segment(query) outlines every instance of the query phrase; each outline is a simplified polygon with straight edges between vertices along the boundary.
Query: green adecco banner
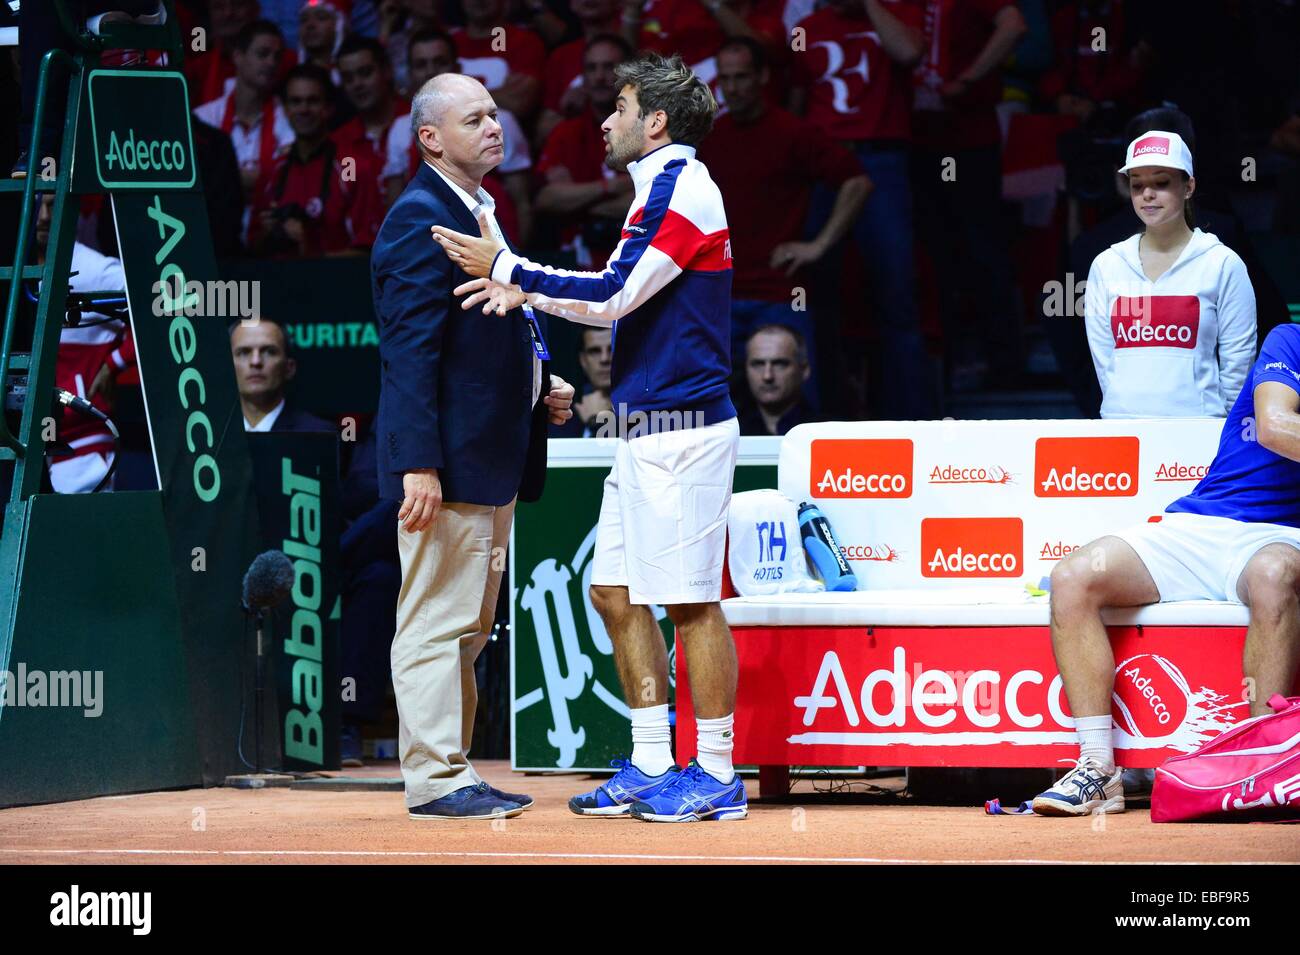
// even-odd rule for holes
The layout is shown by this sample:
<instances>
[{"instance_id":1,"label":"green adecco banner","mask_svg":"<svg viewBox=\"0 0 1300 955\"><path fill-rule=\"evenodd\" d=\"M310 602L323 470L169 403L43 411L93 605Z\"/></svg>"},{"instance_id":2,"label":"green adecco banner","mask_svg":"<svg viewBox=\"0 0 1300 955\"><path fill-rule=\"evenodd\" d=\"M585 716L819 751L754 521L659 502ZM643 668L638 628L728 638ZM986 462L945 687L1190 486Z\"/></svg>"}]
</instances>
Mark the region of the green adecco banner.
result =
<instances>
[{"instance_id":1,"label":"green adecco banner","mask_svg":"<svg viewBox=\"0 0 1300 955\"><path fill-rule=\"evenodd\" d=\"M511 625L512 767L521 770L607 770L611 759L630 750L629 714L616 671L610 638L587 596L603 483L613 462L616 439L554 439L549 442L548 471L545 493L540 503L518 505L512 537L510 577L512 582ZM775 487L779 438L743 438L733 486L736 491ZM670 705L675 699L675 665L672 626L662 606L653 608L670 654Z\"/></svg>"},{"instance_id":2,"label":"green adecco banner","mask_svg":"<svg viewBox=\"0 0 1300 955\"><path fill-rule=\"evenodd\" d=\"M127 283L128 304L169 541L205 782L212 783L243 769L237 758L242 617L239 608L241 580L256 550L252 473L232 365L224 298L207 293L219 285L204 200L200 191L131 191L112 194L116 230Z\"/></svg>"}]
</instances>

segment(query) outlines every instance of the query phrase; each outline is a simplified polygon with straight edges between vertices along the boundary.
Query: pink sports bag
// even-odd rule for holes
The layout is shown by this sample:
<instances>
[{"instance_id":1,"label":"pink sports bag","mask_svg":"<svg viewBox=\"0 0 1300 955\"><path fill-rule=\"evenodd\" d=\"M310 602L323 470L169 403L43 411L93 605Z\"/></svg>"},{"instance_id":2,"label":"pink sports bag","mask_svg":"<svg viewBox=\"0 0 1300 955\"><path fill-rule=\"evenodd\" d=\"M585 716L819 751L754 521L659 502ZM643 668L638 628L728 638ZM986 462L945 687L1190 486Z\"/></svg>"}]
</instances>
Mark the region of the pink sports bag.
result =
<instances>
[{"instance_id":1,"label":"pink sports bag","mask_svg":"<svg viewBox=\"0 0 1300 955\"><path fill-rule=\"evenodd\" d=\"M1151 817L1153 822L1223 821L1300 816L1300 697L1273 695L1268 702L1275 712L1251 719L1217 736L1194 752L1173 757L1157 768L1151 800Z\"/></svg>"}]
</instances>

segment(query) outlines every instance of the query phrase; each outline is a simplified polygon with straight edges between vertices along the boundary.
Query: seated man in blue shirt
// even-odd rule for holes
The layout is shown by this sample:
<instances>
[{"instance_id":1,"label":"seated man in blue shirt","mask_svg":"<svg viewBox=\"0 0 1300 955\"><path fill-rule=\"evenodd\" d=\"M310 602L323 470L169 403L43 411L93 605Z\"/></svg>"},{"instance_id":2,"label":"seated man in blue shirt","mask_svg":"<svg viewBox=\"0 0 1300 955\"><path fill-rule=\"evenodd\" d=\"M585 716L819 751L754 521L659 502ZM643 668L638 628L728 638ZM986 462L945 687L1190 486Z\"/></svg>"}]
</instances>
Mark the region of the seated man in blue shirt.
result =
<instances>
[{"instance_id":1,"label":"seated man in blue shirt","mask_svg":"<svg viewBox=\"0 0 1300 955\"><path fill-rule=\"evenodd\" d=\"M1193 492L1170 504L1160 522L1143 524L1100 539L1062 560L1052 573L1051 626L1054 651L1080 739L1081 755L1073 771L1033 801L1033 811L1046 815L1081 815L1124 810L1121 775L1115 766L1111 738L1114 663L1101 609L1189 599L1236 600L1250 607L1250 620L1242 667L1251 693L1251 716L1263 715L1270 697L1291 690L1300 658L1300 383L1300 326L1287 324L1271 331L1224 425L1215 459Z\"/></svg>"}]
</instances>

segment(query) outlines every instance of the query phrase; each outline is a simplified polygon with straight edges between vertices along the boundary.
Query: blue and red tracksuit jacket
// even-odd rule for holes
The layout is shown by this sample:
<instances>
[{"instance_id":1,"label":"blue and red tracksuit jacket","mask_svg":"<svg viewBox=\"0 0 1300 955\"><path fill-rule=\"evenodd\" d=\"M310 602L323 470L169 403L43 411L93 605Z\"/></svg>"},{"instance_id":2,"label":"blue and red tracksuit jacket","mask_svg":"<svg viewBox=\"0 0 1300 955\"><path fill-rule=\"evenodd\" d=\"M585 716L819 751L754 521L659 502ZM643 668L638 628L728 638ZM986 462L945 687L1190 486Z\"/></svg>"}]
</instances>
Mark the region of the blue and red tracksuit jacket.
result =
<instances>
[{"instance_id":1,"label":"blue and red tracksuit jacket","mask_svg":"<svg viewBox=\"0 0 1300 955\"><path fill-rule=\"evenodd\" d=\"M691 146L668 143L628 166L637 191L618 242L603 272L570 271L539 265L505 249L497 255L490 275L495 282L520 287L533 307L578 323L614 328L611 401L620 414L680 411L686 425L718 423L736 416L729 394L732 262L728 228L721 194Z\"/></svg>"}]
</instances>

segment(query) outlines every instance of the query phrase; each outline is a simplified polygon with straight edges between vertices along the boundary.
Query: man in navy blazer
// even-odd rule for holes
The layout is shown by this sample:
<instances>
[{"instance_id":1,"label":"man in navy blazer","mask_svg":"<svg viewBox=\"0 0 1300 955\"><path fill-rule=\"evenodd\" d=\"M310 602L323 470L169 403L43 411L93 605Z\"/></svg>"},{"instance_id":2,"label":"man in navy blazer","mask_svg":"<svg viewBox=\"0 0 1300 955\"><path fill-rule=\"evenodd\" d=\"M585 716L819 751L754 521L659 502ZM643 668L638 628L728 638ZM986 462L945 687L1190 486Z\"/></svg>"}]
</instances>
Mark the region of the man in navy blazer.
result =
<instances>
[{"instance_id":1,"label":"man in navy blazer","mask_svg":"<svg viewBox=\"0 0 1300 955\"><path fill-rule=\"evenodd\" d=\"M473 664L494 622L502 568L516 497L535 500L545 466L545 428L569 419L573 387L546 372L544 327L517 309L505 321L462 309L452 290L471 278L451 263L429 232L433 224L500 233L482 177L504 158L503 136L492 98L479 82L461 74L443 74L428 81L414 97L410 116L423 163L385 219L372 251L372 287L380 337L381 387L376 433L380 496L401 502L397 531L402 574L391 663L400 721L399 744L408 813L414 819L491 818L516 815L533 802L527 796L502 793L483 782L467 760L477 699Z\"/></svg>"}]
</instances>

